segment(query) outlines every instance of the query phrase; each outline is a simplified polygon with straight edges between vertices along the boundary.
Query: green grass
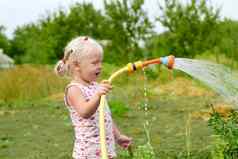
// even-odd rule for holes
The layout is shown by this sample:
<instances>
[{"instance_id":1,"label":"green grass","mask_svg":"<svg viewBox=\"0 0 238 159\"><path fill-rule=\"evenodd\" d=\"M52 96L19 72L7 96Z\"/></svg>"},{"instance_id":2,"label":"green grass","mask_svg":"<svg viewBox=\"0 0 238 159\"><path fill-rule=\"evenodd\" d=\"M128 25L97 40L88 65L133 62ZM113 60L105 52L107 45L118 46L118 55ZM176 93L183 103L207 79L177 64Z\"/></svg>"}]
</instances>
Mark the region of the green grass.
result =
<instances>
[{"instance_id":1,"label":"green grass","mask_svg":"<svg viewBox=\"0 0 238 159\"><path fill-rule=\"evenodd\" d=\"M73 145L73 132L67 110L61 103L48 103L50 102L36 106L15 108L2 107L0 110L0 141L0 159L8 159L12 158L23 159L33 158L37 159L56 158L70 158ZM190 123L191 135L189 139L186 138L185 132L188 115L191 111L206 107L206 103L210 100L204 101L204 98L192 98L182 97L170 99L164 97L160 97L155 101L150 101L149 105L154 107L150 109L146 117L144 110L135 105L131 105L130 111L126 112L119 116L114 115L114 119L121 131L130 136L133 137L135 146L139 146L145 144L147 139L145 133L144 125L146 120L150 121L149 130L151 137L151 143L157 155L162 158L173 157L186 152L186 140L191 141L191 152L202 153L209 153L210 136L210 132L205 121L195 119L191 119ZM123 154L122 149L119 153Z\"/></svg>"},{"instance_id":2,"label":"green grass","mask_svg":"<svg viewBox=\"0 0 238 159\"><path fill-rule=\"evenodd\" d=\"M0 108L1 116L0 114L1 121L0 132L0 159L18 159L53 158L63 158L67 157L69 158L72 145L72 129L66 112L63 107L55 103L55 105L51 104L42 106L21 108Z\"/></svg>"},{"instance_id":3,"label":"green grass","mask_svg":"<svg viewBox=\"0 0 238 159\"><path fill-rule=\"evenodd\" d=\"M112 111L114 120L123 133L133 137L134 145L133 152L137 159L148 159L146 158L139 158L144 154L152 152L148 146L148 135L150 138L151 144L157 158L166 159L188 158L193 159L207 159L210 153L212 140L211 131L208 127L206 121L193 117L193 112L204 110L209 108L209 104L221 101L210 90L197 81L192 81L191 78L178 72L169 72L162 68L158 73L158 78L153 75L145 79L141 71L137 72L130 76L121 75L113 83L113 90L108 96ZM0 80L2 84L0 87L0 104L0 159L70 159L73 146L73 131L69 117L68 111L63 104L63 89L68 80L66 79L60 79L54 75L49 67L36 67L30 68L25 66L11 70L0 72ZM113 71L117 69L115 66L105 65L105 70L102 79L106 78ZM148 104L148 111L145 112L144 104L147 100L144 96L144 81L146 80ZM127 152L118 148L119 159L124 159L128 158ZM149 126L143 127L148 120Z\"/></svg>"}]
</instances>

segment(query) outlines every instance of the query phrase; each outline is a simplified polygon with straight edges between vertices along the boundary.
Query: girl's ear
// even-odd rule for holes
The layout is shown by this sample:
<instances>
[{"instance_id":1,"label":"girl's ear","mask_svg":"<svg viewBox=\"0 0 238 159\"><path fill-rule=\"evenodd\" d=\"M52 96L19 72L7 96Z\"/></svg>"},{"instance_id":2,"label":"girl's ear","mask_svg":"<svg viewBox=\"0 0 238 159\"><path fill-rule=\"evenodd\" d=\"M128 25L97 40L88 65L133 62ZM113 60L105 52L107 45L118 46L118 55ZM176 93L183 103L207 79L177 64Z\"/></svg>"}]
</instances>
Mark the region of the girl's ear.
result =
<instances>
[{"instance_id":1,"label":"girl's ear","mask_svg":"<svg viewBox=\"0 0 238 159\"><path fill-rule=\"evenodd\" d=\"M73 62L73 63L75 70L80 70L80 63L76 61Z\"/></svg>"}]
</instances>

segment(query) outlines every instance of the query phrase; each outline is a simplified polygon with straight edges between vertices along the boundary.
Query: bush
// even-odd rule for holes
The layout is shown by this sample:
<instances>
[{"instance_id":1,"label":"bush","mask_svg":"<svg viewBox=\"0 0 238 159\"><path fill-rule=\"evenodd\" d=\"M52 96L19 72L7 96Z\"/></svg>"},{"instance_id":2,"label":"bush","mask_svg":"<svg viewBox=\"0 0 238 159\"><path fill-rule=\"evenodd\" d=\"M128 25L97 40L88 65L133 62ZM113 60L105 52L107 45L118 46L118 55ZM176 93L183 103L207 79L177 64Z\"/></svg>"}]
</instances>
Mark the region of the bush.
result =
<instances>
[{"instance_id":1,"label":"bush","mask_svg":"<svg viewBox=\"0 0 238 159\"><path fill-rule=\"evenodd\" d=\"M233 159L238 158L238 112L233 111L227 119L222 118L222 117L219 113L215 112L212 115L209 121L209 126L213 129L214 133L216 136L216 140L212 154L214 159Z\"/></svg>"}]
</instances>

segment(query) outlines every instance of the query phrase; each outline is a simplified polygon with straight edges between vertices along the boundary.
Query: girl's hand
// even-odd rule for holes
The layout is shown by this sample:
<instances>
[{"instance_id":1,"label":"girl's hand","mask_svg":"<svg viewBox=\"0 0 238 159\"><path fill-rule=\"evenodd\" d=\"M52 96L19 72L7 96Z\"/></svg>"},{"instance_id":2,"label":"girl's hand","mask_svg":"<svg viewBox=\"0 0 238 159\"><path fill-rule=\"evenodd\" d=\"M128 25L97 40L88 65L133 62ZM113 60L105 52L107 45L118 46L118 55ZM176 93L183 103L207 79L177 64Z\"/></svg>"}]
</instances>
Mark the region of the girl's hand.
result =
<instances>
[{"instance_id":1,"label":"girl's hand","mask_svg":"<svg viewBox=\"0 0 238 159\"><path fill-rule=\"evenodd\" d=\"M128 149L128 148L131 144L132 143L132 139L124 135L120 135L116 140L117 144L126 149Z\"/></svg>"},{"instance_id":2,"label":"girl's hand","mask_svg":"<svg viewBox=\"0 0 238 159\"><path fill-rule=\"evenodd\" d=\"M101 96L107 94L112 88L112 86L110 82L106 80L103 80L99 85L99 89L97 91L97 95Z\"/></svg>"}]
</instances>

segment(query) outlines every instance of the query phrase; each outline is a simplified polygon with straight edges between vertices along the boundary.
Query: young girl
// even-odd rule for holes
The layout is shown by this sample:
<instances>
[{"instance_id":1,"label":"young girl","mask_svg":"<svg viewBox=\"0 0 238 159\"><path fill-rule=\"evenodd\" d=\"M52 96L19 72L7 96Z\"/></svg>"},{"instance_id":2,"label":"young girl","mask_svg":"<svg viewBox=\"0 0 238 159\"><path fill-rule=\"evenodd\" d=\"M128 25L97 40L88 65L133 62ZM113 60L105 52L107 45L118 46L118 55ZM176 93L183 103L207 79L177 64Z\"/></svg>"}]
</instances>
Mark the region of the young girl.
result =
<instances>
[{"instance_id":1,"label":"young girl","mask_svg":"<svg viewBox=\"0 0 238 159\"><path fill-rule=\"evenodd\" d=\"M100 159L101 151L100 153L99 122L99 113L98 108L101 96L107 94L112 88L111 84L107 81L104 81L99 84L96 81L101 72L102 66L103 50L101 46L94 40L86 36L84 37L78 37L69 42L65 49L64 58L57 63L55 67L55 70L58 75L62 76L66 74L72 77L72 81L66 86L65 93L65 103L70 113L71 120L74 127L75 135L75 140L73 154L73 159ZM131 142L130 138L124 135L122 135L115 125L112 120L110 111L108 105L105 108L105 116L106 140L109 158L112 159L116 157L115 146L115 142L127 149Z\"/></svg>"}]
</instances>

